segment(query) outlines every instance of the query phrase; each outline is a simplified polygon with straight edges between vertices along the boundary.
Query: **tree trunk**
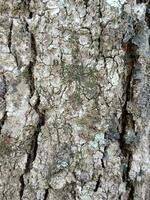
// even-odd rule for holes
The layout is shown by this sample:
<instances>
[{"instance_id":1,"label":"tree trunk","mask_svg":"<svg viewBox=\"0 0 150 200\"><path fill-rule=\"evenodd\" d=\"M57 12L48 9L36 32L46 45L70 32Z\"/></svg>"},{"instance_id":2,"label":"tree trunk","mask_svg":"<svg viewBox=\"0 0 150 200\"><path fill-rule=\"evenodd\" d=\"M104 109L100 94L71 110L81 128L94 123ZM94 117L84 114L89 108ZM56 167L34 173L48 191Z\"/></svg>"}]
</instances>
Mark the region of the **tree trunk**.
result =
<instances>
[{"instance_id":1,"label":"tree trunk","mask_svg":"<svg viewBox=\"0 0 150 200\"><path fill-rule=\"evenodd\" d=\"M0 200L137 200L150 200L150 76L149 59L150 53L149 49L150 5L149 1L138 0L38 0L0 0L0 127Z\"/></svg>"}]
</instances>

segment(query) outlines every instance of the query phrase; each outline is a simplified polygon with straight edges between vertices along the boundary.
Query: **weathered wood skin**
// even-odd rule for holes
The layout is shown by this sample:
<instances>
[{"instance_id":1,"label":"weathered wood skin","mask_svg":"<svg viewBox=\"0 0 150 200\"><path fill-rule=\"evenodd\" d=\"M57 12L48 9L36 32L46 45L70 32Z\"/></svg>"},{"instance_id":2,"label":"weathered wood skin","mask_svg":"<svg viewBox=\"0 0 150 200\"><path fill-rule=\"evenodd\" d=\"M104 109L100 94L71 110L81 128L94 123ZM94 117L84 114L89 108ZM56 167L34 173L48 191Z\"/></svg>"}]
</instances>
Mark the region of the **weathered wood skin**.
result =
<instances>
[{"instance_id":1,"label":"weathered wood skin","mask_svg":"<svg viewBox=\"0 0 150 200\"><path fill-rule=\"evenodd\" d=\"M52 0L0 0L0 137L0 200L137 200L150 200L150 81L149 52L150 5L148 1L120 0Z\"/></svg>"}]
</instances>

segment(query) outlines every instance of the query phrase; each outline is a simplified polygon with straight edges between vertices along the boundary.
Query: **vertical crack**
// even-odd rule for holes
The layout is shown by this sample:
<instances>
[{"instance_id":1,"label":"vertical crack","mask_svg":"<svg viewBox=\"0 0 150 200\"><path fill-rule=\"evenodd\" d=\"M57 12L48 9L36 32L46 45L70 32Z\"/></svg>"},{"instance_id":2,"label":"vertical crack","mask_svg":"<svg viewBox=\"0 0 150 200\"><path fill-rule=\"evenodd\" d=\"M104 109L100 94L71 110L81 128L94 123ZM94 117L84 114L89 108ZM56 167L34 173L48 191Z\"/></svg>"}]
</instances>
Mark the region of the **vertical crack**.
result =
<instances>
[{"instance_id":1,"label":"vertical crack","mask_svg":"<svg viewBox=\"0 0 150 200\"><path fill-rule=\"evenodd\" d=\"M4 124L7 118L7 111L5 111L3 116L0 121L0 133L1 135L1 131Z\"/></svg>"},{"instance_id":2,"label":"vertical crack","mask_svg":"<svg viewBox=\"0 0 150 200\"><path fill-rule=\"evenodd\" d=\"M27 160L24 172L20 177L20 185L21 183L20 192L20 200L21 200L23 195L25 186L24 179L24 175L30 172L30 171L32 167L32 165L35 159L37 154L38 144L38 138L39 134L41 131L42 126L44 126L45 122L45 111L41 112L39 108L40 102L40 98L38 95L37 101L34 107L35 111L38 113L39 117L38 122L35 129L34 133L32 137L31 142L30 150L27 156ZM46 198L46 193L45 195L45 200ZM47 191L48 193L48 190Z\"/></svg>"},{"instance_id":3,"label":"vertical crack","mask_svg":"<svg viewBox=\"0 0 150 200\"><path fill-rule=\"evenodd\" d=\"M105 169L105 165L104 160L106 158L107 154L107 147L108 149L107 144L104 148L103 156L101 160L101 164L103 169Z\"/></svg>"},{"instance_id":4,"label":"vertical crack","mask_svg":"<svg viewBox=\"0 0 150 200\"><path fill-rule=\"evenodd\" d=\"M26 6L29 13L28 19L29 18L30 20L33 16L33 12L31 12L30 8L30 4L31 0L25 0L25 6Z\"/></svg>"},{"instance_id":5,"label":"vertical crack","mask_svg":"<svg viewBox=\"0 0 150 200\"><path fill-rule=\"evenodd\" d=\"M126 141L127 129L132 125L131 129L132 128L134 131L134 123L133 118L131 115L133 114L128 112L127 105L130 100L132 100L132 81L133 71L134 67L137 62L139 56L137 54L137 47L135 44L134 45L130 39L126 45L125 64L125 65L127 68L127 74L125 84L125 100L124 104L122 108L122 115L121 120L122 118L121 126L121 130L120 139L119 144L120 142L120 147L122 154L123 157L122 162L124 168L122 178L125 183L126 181L126 187L129 191L129 193L128 200L130 200L134 198L134 184L132 180L130 178L129 174L131 167L133 157L132 152L133 150L131 144L128 144Z\"/></svg>"},{"instance_id":6,"label":"vertical crack","mask_svg":"<svg viewBox=\"0 0 150 200\"><path fill-rule=\"evenodd\" d=\"M13 20L11 20L10 27L10 29L8 37L8 47L11 54L11 50L12 40L12 36L13 24Z\"/></svg>"},{"instance_id":7,"label":"vertical crack","mask_svg":"<svg viewBox=\"0 0 150 200\"><path fill-rule=\"evenodd\" d=\"M88 8L88 4L89 0L84 0L84 2L86 9Z\"/></svg>"},{"instance_id":8,"label":"vertical crack","mask_svg":"<svg viewBox=\"0 0 150 200\"><path fill-rule=\"evenodd\" d=\"M35 106L34 107L35 111L38 113L39 117L38 122L33 135L32 137L31 144L31 148L27 158L26 168L25 169L25 173L28 173L29 172L36 157L38 146L38 138L39 134L41 131L42 126L44 126L45 122L45 111L42 111L42 113L39 109L40 101L40 97L38 96L37 102Z\"/></svg>"},{"instance_id":9,"label":"vertical crack","mask_svg":"<svg viewBox=\"0 0 150 200\"><path fill-rule=\"evenodd\" d=\"M35 105L31 107L35 110L39 117L38 120L38 122L35 129L31 142L31 147L30 151L28 155L25 172L26 173L30 171L33 161L35 160L38 146L38 136L41 131L41 127L44 126L45 122L45 111L40 111L39 107L40 103L40 97L38 93L37 94L37 100ZM34 72L34 67L36 63L37 52L36 47L36 43L35 38L33 33L31 33L31 60L27 68L28 75L27 76L27 81L29 86L30 92L30 97L31 99L34 94L36 89L35 90Z\"/></svg>"},{"instance_id":10,"label":"vertical crack","mask_svg":"<svg viewBox=\"0 0 150 200\"><path fill-rule=\"evenodd\" d=\"M100 178L101 180L101 174L100 176L99 174L98 179L96 183L96 185L94 189L94 192L98 192L97 191L100 186L101 182Z\"/></svg>"},{"instance_id":11,"label":"vertical crack","mask_svg":"<svg viewBox=\"0 0 150 200\"><path fill-rule=\"evenodd\" d=\"M25 185L23 175L21 175L20 178L20 186L21 184L20 189L20 193L19 191L20 195L20 200L21 200L24 192Z\"/></svg>"},{"instance_id":12,"label":"vertical crack","mask_svg":"<svg viewBox=\"0 0 150 200\"><path fill-rule=\"evenodd\" d=\"M47 200L48 194L49 193L48 189L45 189L45 192L43 200Z\"/></svg>"},{"instance_id":13,"label":"vertical crack","mask_svg":"<svg viewBox=\"0 0 150 200\"><path fill-rule=\"evenodd\" d=\"M21 200L23 195L25 186L24 179L24 175L30 172L33 163L35 159L37 154L38 144L38 138L39 134L41 131L42 126L44 126L45 122L45 110L43 110L41 111L39 107L40 105L40 97L37 91L36 90L34 76L34 67L36 63L37 52L36 47L36 43L35 38L33 33L30 33L31 47L31 60L29 63L29 64L26 69L27 77L26 75L26 80L29 86L30 92L30 100L36 91L37 95L37 100L34 106L31 106L35 111L38 115L38 121L35 128L34 132L31 139L30 148L29 152L27 156L27 160L24 172L20 177L20 186L21 184L20 191L20 200ZM48 194L48 189L45 195L45 199ZM28 28L28 26L26 27ZM30 30L26 30L28 31Z\"/></svg>"},{"instance_id":14,"label":"vertical crack","mask_svg":"<svg viewBox=\"0 0 150 200\"><path fill-rule=\"evenodd\" d=\"M149 0L146 6L145 20L147 23L148 28L150 29L150 0Z\"/></svg>"},{"instance_id":15,"label":"vertical crack","mask_svg":"<svg viewBox=\"0 0 150 200\"><path fill-rule=\"evenodd\" d=\"M7 88L6 79L5 75L3 74L2 78L2 82L0 90L0 95L3 99L5 103L4 106L5 106L4 110L5 109L3 116L0 121L0 133L1 135L1 131L4 124L7 118L6 103L6 101L5 96L7 92Z\"/></svg>"},{"instance_id":16,"label":"vertical crack","mask_svg":"<svg viewBox=\"0 0 150 200\"><path fill-rule=\"evenodd\" d=\"M77 196L76 191L76 183L74 182L72 182L72 186L71 191L72 199L76 200L76 194Z\"/></svg>"},{"instance_id":17,"label":"vertical crack","mask_svg":"<svg viewBox=\"0 0 150 200\"><path fill-rule=\"evenodd\" d=\"M37 52L36 47L36 43L35 38L33 33L30 33L31 49L31 60L25 70L26 74L25 72L26 76L25 77L27 82L29 86L30 92L30 98L32 98L33 94L34 96L35 88L34 73L34 67L36 63ZM29 31L28 29L27 31ZM27 25L26 26L27 28Z\"/></svg>"}]
</instances>

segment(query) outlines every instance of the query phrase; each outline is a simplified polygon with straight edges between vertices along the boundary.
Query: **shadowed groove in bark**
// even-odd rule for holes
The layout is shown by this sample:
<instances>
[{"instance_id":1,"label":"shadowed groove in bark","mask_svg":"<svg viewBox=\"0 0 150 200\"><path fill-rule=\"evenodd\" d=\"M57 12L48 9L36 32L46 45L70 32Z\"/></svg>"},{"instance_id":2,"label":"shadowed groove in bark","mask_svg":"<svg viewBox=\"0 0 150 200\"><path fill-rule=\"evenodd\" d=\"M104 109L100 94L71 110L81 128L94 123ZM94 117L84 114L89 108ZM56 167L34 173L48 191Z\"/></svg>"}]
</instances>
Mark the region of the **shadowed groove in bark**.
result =
<instances>
[{"instance_id":1,"label":"shadowed groove in bark","mask_svg":"<svg viewBox=\"0 0 150 200\"><path fill-rule=\"evenodd\" d=\"M28 66L27 65L28 77L27 76L28 81L27 79L30 89L30 97L32 97L35 91L34 75L33 72L34 74L34 66L36 63L37 52L36 49L36 43L35 38L33 33L31 33L31 60Z\"/></svg>"},{"instance_id":2,"label":"shadowed groove in bark","mask_svg":"<svg viewBox=\"0 0 150 200\"><path fill-rule=\"evenodd\" d=\"M126 45L125 64L125 65L127 68L127 74L125 82L125 95L125 100L124 104L122 108L122 115L121 128L120 141L119 139L120 144L120 148L123 156L122 163L125 168L123 169L123 173L122 178L125 183L126 181L126 187L129 191L129 193L128 200L130 200L134 199L134 194L135 186L132 180L130 179L129 174L131 168L132 160L133 159L132 156L133 146L132 148L131 144L127 144L125 136L126 136L129 122L131 125L132 123L132 128L134 131L134 123L132 115L132 113L128 113L127 106L128 103L131 99L132 101L132 81L133 71L134 67L137 62L138 58L137 51L137 47L135 44L134 45L130 39Z\"/></svg>"},{"instance_id":3,"label":"shadowed groove in bark","mask_svg":"<svg viewBox=\"0 0 150 200\"><path fill-rule=\"evenodd\" d=\"M150 29L150 0L149 0L147 5L146 8L145 20L147 23L148 28ZM150 43L150 38L149 40L149 45Z\"/></svg>"},{"instance_id":4,"label":"shadowed groove in bark","mask_svg":"<svg viewBox=\"0 0 150 200\"><path fill-rule=\"evenodd\" d=\"M0 121L0 133L1 135L1 131L4 124L7 118L7 112L6 110L1 120Z\"/></svg>"},{"instance_id":5,"label":"shadowed groove in bark","mask_svg":"<svg viewBox=\"0 0 150 200\"><path fill-rule=\"evenodd\" d=\"M96 192L97 192L97 191L100 186L101 182L100 178L101 180L101 175L99 175L97 180L96 185L93 191Z\"/></svg>"},{"instance_id":6,"label":"shadowed groove in bark","mask_svg":"<svg viewBox=\"0 0 150 200\"><path fill-rule=\"evenodd\" d=\"M136 3L139 4L148 2L148 0L136 0Z\"/></svg>"},{"instance_id":7,"label":"shadowed groove in bark","mask_svg":"<svg viewBox=\"0 0 150 200\"><path fill-rule=\"evenodd\" d=\"M109 147L105 146L104 149L103 156L101 160L101 164L103 169L106 167L104 161L105 158L107 153L107 148Z\"/></svg>"},{"instance_id":8,"label":"shadowed groove in bark","mask_svg":"<svg viewBox=\"0 0 150 200\"><path fill-rule=\"evenodd\" d=\"M22 199L23 194L25 186L23 175L23 173L20 177L20 193L19 191L20 196L20 200Z\"/></svg>"},{"instance_id":9,"label":"shadowed groove in bark","mask_svg":"<svg viewBox=\"0 0 150 200\"><path fill-rule=\"evenodd\" d=\"M72 186L71 191L71 195L73 200L76 200L76 183L74 182L71 183Z\"/></svg>"},{"instance_id":10,"label":"shadowed groove in bark","mask_svg":"<svg viewBox=\"0 0 150 200\"><path fill-rule=\"evenodd\" d=\"M21 186L20 191L20 198L21 200L24 192L25 185L23 176L28 173L29 173L31 168L32 168L32 164L34 161L36 157L38 146L38 138L39 134L41 131L41 127L44 126L45 122L45 111L40 111L39 107L40 103L40 97L38 93L37 94L37 100L34 106L31 106L36 112L38 115L38 121L30 143L30 148L29 152L27 156L27 160L24 172L20 177L20 182ZM31 60L28 66L27 67L27 75L26 79L28 83L30 91L30 97L31 99L37 89L35 89L34 74L34 67L36 63L36 58L37 54L36 47L36 43L35 38L33 33L29 33L31 34Z\"/></svg>"},{"instance_id":11,"label":"shadowed groove in bark","mask_svg":"<svg viewBox=\"0 0 150 200\"><path fill-rule=\"evenodd\" d=\"M86 9L88 8L88 4L89 0L84 0L84 2Z\"/></svg>"},{"instance_id":12,"label":"shadowed groove in bark","mask_svg":"<svg viewBox=\"0 0 150 200\"><path fill-rule=\"evenodd\" d=\"M3 73L3 87L1 93L1 97L4 99L5 103L5 111L2 118L1 117L0 124L0 133L1 135L1 131L4 124L7 118L6 104L6 101L5 96L7 92L7 88L6 79L5 75Z\"/></svg>"},{"instance_id":13,"label":"shadowed groove in bark","mask_svg":"<svg viewBox=\"0 0 150 200\"><path fill-rule=\"evenodd\" d=\"M45 189L45 192L43 200L47 200L48 194L49 193L48 189Z\"/></svg>"},{"instance_id":14,"label":"shadowed groove in bark","mask_svg":"<svg viewBox=\"0 0 150 200\"><path fill-rule=\"evenodd\" d=\"M35 159L37 151L38 145L38 136L41 131L41 127L45 124L45 111L41 112L39 109L40 101L40 97L37 92L37 99L36 103L33 107L34 111L35 110L39 117L38 122L35 129L31 142L31 147L30 151L28 155L25 172L26 173L30 170L32 163ZM27 77L30 90L30 98L34 95L35 91L34 73L34 66L36 63L37 52L36 49L36 43L35 38L33 33L31 33L31 60L28 67L27 66L28 73L28 77Z\"/></svg>"},{"instance_id":15,"label":"shadowed groove in bark","mask_svg":"<svg viewBox=\"0 0 150 200\"><path fill-rule=\"evenodd\" d=\"M38 146L38 138L39 134L41 131L41 127L44 126L45 122L45 111L41 112L39 109L40 101L40 97L38 96L37 102L35 106L34 107L35 111L38 113L39 117L38 122L33 135L32 137L31 144L31 148L27 158L26 168L25 169L25 173L28 173L30 170L32 166L32 164L36 157Z\"/></svg>"},{"instance_id":16,"label":"shadowed groove in bark","mask_svg":"<svg viewBox=\"0 0 150 200\"><path fill-rule=\"evenodd\" d=\"M11 20L10 25L10 29L8 37L8 47L11 54L11 47L12 43L11 45L12 41L11 43L12 38L12 34L13 26L13 20Z\"/></svg>"},{"instance_id":17,"label":"shadowed groove in bark","mask_svg":"<svg viewBox=\"0 0 150 200\"><path fill-rule=\"evenodd\" d=\"M33 14L30 9L30 4L31 0L23 0L24 5L29 14L28 17L30 19L32 19Z\"/></svg>"},{"instance_id":18,"label":"shadowed groove in bark","mask_svg":"<svg viewBox=\"0 0 150 200\"><path fill-rule=\"evenodd\" d=\"M9 51L14 57L17 67L19 68L19 65L18 58L15 52L12 52L11 48L12 44L12 38L13 24L13 18L10 23L10 29L8 37L8 45Z\"/></svg>"},{"instance_id":19,"label":"shadowed groove in bark","mask_svg":"<svg viewBox=\"0 0 150 200\"><path fill-rule=\"evenodd\" d=\"M31 168L32 168L32 163L33 163L35 159L37 154L38 144L38 138L39 134L41 131L41 127L44 126L45 122L45 111L41 112L40 112L39 108L40 102L40 98L39 95L36 103L34 107L35 111L38 113L39 117L38 122L33 135L32 138L30 146L31 147L27 157L27 160L24 172L20 177L20 185L21 183L20 192L20 200L21 200L24 192L25 185L23 176L28 173L29 173ZM47 192L45 195L47 194L48 196ZM48 190L47 191L48 193Z\"/></svg>"}]
</instances>

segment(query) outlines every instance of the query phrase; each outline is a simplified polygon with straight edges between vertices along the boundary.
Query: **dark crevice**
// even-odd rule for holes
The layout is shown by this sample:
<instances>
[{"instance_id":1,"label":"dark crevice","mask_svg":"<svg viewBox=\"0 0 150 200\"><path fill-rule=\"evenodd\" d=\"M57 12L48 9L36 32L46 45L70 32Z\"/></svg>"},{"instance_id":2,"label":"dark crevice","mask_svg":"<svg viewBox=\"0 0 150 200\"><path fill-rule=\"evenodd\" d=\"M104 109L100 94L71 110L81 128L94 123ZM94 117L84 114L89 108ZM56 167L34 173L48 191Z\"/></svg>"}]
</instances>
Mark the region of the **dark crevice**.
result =
<instances>
[{"instance_id":1,"label":"dark crevice","mask_svg":"<svg viewBox=\"0 0 150 200\"><path fill-rule=\"evenodd\" d=\"M25 6L27 11L28 11L29 15L28 16L29 19L32 19L33 15L33 11L32 13L30 9L30 4L31 0L23 0Z\"/></svg>"},{"instance_id":2,"label":"dark crevice","mask_svg":"<svg viewBox=\"0 0 150 200\"><path fill-rule=\"evenodd\" d=\"M100 186L101 182L100 178L101 180L101 175L99 175L98 177L98 181L97 179L96 185L93 191L96 192L97 192L97 191Z\"/></svg>"},{"instance_id":3,"label":"dark crevice","mask_svg":"<svg viewBox=\"0 0 150 200\"><path fill-rule=\"evenodd\" d=\"M132 43L132 39L131 41L130 39L126 45L125 64L126 69L127 67L127 74L125 78L125 82L124 89L125 93L124 94L124 104L122 108L121 127L121 132L119 142L121 151L123 158L122 160L123 172L122 178L123 182L126 182L126 187L130 192L130 193L134 191L134 186L133 182L130 178L129 173L131 168L133 153L133 146L126 141L127 131L130 127L133 131L135 130L135 126L132 114L128 112L127 105L129 101L132 101L133 95L132 83L133 71L136 64L138 60L137 47L136 45ZM134 198L134 194L129 194L128 200L130 200Z\"/></svg>"},{"instance_id":4,"label":"dark crevice","mask_svg":"<svg viewBox=\"0 0 150 200\"><path fill-rule=\"evenodd\" d=\"M26 69L27 77L26 75L26 80L29 86L30 92L30 97L32 97L33 96L35 91L34 76L33 69L34 71L33 67L33 63L31 60L27 68Z\"/></svg>"},{"instance_id":5,"label":"dark crevice","mask_svg":"<svg viewBox=\"0 0 150 200\"><path fill-rule=\"evenodd\" d=\"M7 118L6 103L5 94L6 96L7 91L7 87L6 78L4 74L3 75L3 82L2 87L0 93L0 97L2 97L5 102L5 106L4 104L5 108L5 110L3 116L0 121L0 133L1 135L1 131L4 124Z\"/></svg>"},{"instance_id":6,"label":"dark crevice","mask_svg":"<svg viewBox=\"0 0 150 200\"><path fill-rule=\"evenodd\" d=\"M71 195L73 200L76 200L76 183L74 182L72 182Z\"/></svg>"},{"instance_id":7,"label":"dark crevice","mask_svg":"<svg viewBox=\"0 0 150 200\"><path fill-rule=\"evenodd\" d=\"M100 56L101 44L101 36L102 38L101 33L98 38L98 53L99 51L98 56ZM99 59L99 58L98 57L98 59Z\"/></svg>"},{"instance_id":8,"label":"dark crevice","mask_svg":"<svg viewBox=\"0 0 150 200\"><path fill-rule=\"evenodd\" d=\"M34 76L34 66L36 63L37 52L36 49L36 42L33 34L31 32L31 60L29 64L26 69L27 74L26 78L30 89L30 97L32 97L35 91L35 87Z\"/></svg>"},{"instance_id":9,"label":"dark crevice","mask_svg":"<svg viewBox=\"0 0 150 200\"><path fill-rule=\"evenodd\" d=\"M3 116L0 121L0 133L1 135L2 128L7 118L7 111L5 111Z\"/></svg>"},{"instance_id":10,"label":"dark crevice","mask_svg":"<svg viewBox=\"0 0 150 200\"><path fill-rule=\"evenodd\" d=\"M12 48L11 50L12 44L12 38L13 24L13 20L11 20L10 27L10 29L8 37L8 44L9 52L12 53L12 54L14 57L17 67L19 67L18 57L17 56L15 52L12 52Z\"/></svg>"},{"instance_id":11,"label":"dark crevice","mask_svg":"<svg viewBox=\"0 0 150 200\"><path fill-rule=\"evenodd\" d=\"M11 49L12 41L12 37L13 23L13 19L10 24L10 29L8 37L8 45L9 51L11 54Z\"/></svg>"},{"instance_id":12,"label":"dark crevice","mask_svg":"<svg viewBox=\"0 0 150 200\"><path fill-rule=\"evenodd\" d=\"M39 116L38 122L33 135L32 137L31 144L31 148L29 153L28 154L26 166L25 171L25 173L28 173L32 167L32 163L33 163L36 157L38 146L38 138L39 134L41 131L42 126L44 126L45 122L45 111L42 111L42 113L39 109L40 101L40 97L38 96L37 102L35 106L33 107L38 114Z\"/></svg>"},{"instance_id":13,"label":"dark crevice","mask_svg":"<svg viewBox=\"0 0 150 200\"><path fill-rule=\"evenodd\" d=\"M45 189L45 192L43 200L47 200L48 194L49 193L48 189Z\"/></svg>"},{"instance_id":14,"label":"dark crevice","mask_svg":"<svg viewBox=\"0 0 150 200\"><path fill-rule=\"evenodd\" d=\"M36 47L36 41L33 33L31 33L31 47L32 61L34 66L36 63L37 52Z\"/></svg>"},{"instance_id":15,"label":"dark crevice","mask_svg":"<svg viewBox=\"0 0 150 200\"><path fill-rule=\"evenodd\" d=\"M20 193L19 191L20 195L20 200L21 200L24 192L25 185L23 175L21 175L20 178Z\"/></svg>"},{"instance_id":16,"label":"dark crevice","mask_svg":"<svg viewBox=\"0 0 150 200\"><path fill-rule=\"evenodd\" d=\"M105 166L103 158L102 157L101 162L102 168L105 168Z\"/></svg>"},{"instance_id":17,"label":"dark crevice","mask_svg":"<svg viewBox=\"0 0 150 200\"><path fill-rule=\"evenodd\" d=\"M84 2L86 9L88 8L88 4L89 0L84 0Z\"/></svg>"},{"instance_id":18,"label":"dark crevice","mask_svg":"<svg viewBox=\"0 0 150 200\"><path fill-rule=\"evenodd\" d=\"M150 1L149 1L146 7L145 20L147 23L148 28L150 29ZM150 44L150 43L149 42L149 44Z\"/></svg>"},{"instance_id":19,"label":"dark crevice","mask_svg":"<svg viewBox=\"0 0 150 200\"><path fill-rule=\"evenodd\" d=\"M30 148L27 156L27 160L24 172L20 177L20 182L21 186L20 193L20 199L22 198L25 186L24 181L24 175L30 172L33 163L35 159L37 154L38 144L38 138L39 134L41 131L42 126L44 126L45 122L45 110L43 110L41 111L39 107L40 105L40 97L37 91L36 90L34 76L34 67L36 63L37 52L36 49L36 43L35 39L34 34L29 32L28 27L28 25L26 25L26 28L29 33L30 33L31 49L31 59L29 63L29 64L25 70L26 74L25 78L29 86L30 92L30 99L32 98L36 91L37 99L35 105L30 105L35 111L38 115L38 121L35 127L30 143ZM48 194L48 190L46 190L45 199Z\"/></svg>"},{"instance_id":20,"label":"dark crevice","mask_svg":"<svg viewBox=\"0 0 150 200\"><path fill-rule=\"evenodd\" d=\"M108 146L105 146L104 149L103 156L101 160L101 164L103 169L107 168L106 167L104 161L105 159L106 161L107 155L107 150Z\"/></svg>"},{"instance_id":21,"label":"dark crevice","mask_svg":"<svg viewBox=\"0 0 150 200\"><path fill-rule=\"evenodd\" d=\"M128 199L126 200L134 200L135 186L134 187L135 183L132 181L131 180L127 186L128 189L129 187L130 193L129 191Z\"/></svg>"},{"instance_id":22,"label":"dark crevice","mask_svg":"<svg viewBox=\"0 0 150 200\"><path fill-rule=\"evenodd\" d=\"M36 157L38 146L38 136L41 131L41 127L44 126L45 122L45 111L40 111L39 107L40 105L40 97L38 93L37 94L37 100L35 105L33 106L31 106L36 112L38 115L39 116L37 124L31 140L31 146L30 151L28 154L26 166L25 171L25 173L29 172L32 166L32 164ZM35 38L33 33L31 33L31 60L28 66L27 67L27 81L29 86L30 92L30 97L31 99L34 94L36 89L35 90L34 72L34 67L36 63L37 52L36 49L36 43Z\"/></svg>"},{"instance_id":23,"label":"dark crevice","mask_svg":"<svg viewBox=\"0 0 150 200\"><path fill-rule=\"evenodd\" d=\"M136 0L136 2L137 4L146 3L149 1L147 0Z\"/></svg>"},{"instance_id":24,"label":"dark crevice","mask_svg":"<svg viewBox=\"0 0 150 200\"><path fill-rule=\"evenodd\" d=\"M26 21L25 24L25 28L28 33L30 33L29 29L29 25Z\"/></svg>"},{"instance_id":25,"label":"dark crevice","mask_svg":"<svg viewBox=\"0 0 150 200\"><path fill-rule=\"evenodd\" d=\"M30 12L29 15L29 19L32 19L33 15L33 12Z\"/></svg>"},{"instance_id":26,"label":"dark crevice","mask_svg":"<svg viewBox=\"0 0 150 200\"><path fill-rule=\"evenodd\" d=\"M38 94L36 103L33 107L34 111L35 110L39 117L37 125L36 125L34 133L31 140L31 148L27 158L26 168L25 169L25 173L26 173L31 170L32 163L35 159L38 145L38 136L41 130L41 126L43 126L45 122L45 116L44 114L40 112L39 108L40 102L40 97ZM36 47L36 43L35 38L33 33L29 33L31 34L31 39L30 37L31 43L31 60L26 70L27 70L27 76L26 78L29 86L30 92L30 97L31 99L35 92L34 69L34 65L36 64L36 58L37 54Z\"/></svg>"},{"instance_id":27,"label":"dark crevice","mask_svg":"<svg viewBox=\"0 0 150 200\"><path fill-rule=\"evenodd\" d=\"M103 16L102 15L101 6L101 2L100 1L102 0L99 0L99 6L98 4L99 10L99 17L102 18Z\"/></svg>"}]
</instances>

